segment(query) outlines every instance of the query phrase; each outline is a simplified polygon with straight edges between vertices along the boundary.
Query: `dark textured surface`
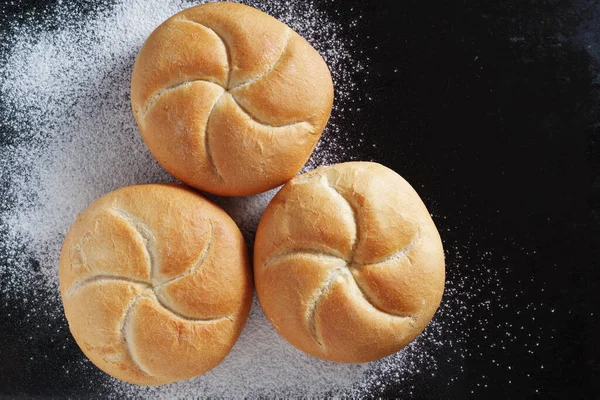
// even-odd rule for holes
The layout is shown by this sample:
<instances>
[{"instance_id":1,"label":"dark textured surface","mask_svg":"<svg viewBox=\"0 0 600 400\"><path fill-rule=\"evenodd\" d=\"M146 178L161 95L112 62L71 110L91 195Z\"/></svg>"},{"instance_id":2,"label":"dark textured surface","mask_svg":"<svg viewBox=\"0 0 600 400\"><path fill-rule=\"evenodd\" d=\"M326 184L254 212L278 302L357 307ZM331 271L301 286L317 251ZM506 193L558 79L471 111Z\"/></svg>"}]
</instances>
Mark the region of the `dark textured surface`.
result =
<instances>
[{"instance_id":1,"label":"dark textured surface","mask_svg":"<svg viewBox=\"0 0 600 400\"><path fill-rule=\"evenodd\" d=\"M597 41L580 42L581 36L598 39L598 35L586 35L586 29L597 29L597 3L548 1L483 1L437 2L435 7L423 2L405 2L393 13L384 2L363 2L354 9L366 16L358 39L370 57L372 103L363 105L362 129L377 135L380 150L371 156L395 166L411 182L423 183L419 191L425 199L434 199L433 214L450 216L443 224L452 228L453 242L470 232L496 255L503 254L511 264L502 282L509 307L503 310L496 304L493 319L513 321L524 326L519 338L504 349L479 350L489 341L483 335L503 335L503 331L485 332L472 339L462 372L451 386L419 380L416 392L423 397L455 398L496 396L522 398L532 395L563 398L592 396L592 384L598 380L597 316L593 315L599 272L593 265L598 258L598 177L599 155L597 145L600 115L597 62L586 52L586 46L600 46ZM527 312L527 305L542 304L553 313ZM537 338L533 355L526 348L528 330ZM442 365L438 380L453 374L454 365ZM522 246L522 253L506 245L507 239ZM511 299L511 294L524 288L525 296ZM383 395L393 396L397 388L389 387ZM543 334L536 333L542 324ZM497 269L508 268L499 263Z\"/></svg>"},{"instance_id":2,"label":"dark textured surface","mask_svg":"<svg viewBox=\"0 0 600 400\"><path fill-rule=\"evenodd\" d=\"M359 82L359 91L364 94L350 131L364 134L364 142L355 158L376 160L397 170L421 193L433 214L447 217L436 221L447 245L475 237L480 246L495 255L490 267L502 270L503 296L482 319L492 319L491 330L471 335L460 366L439 361L436 376L415 375L400 385L391 384L373 393L384 397L405 396L409 385L415 398L528 398L592 398L598 389L598 322L594 311L599 283L600 195L598 136L600 132L600 70L596 56L600 54L600 5L591 1L441 1L433 4L415 1L363 1L353 4L339 0L324 4L341 23L362 16L355 39L364 52L368 73ZM34 334L54 337L45 324L31 325L25 315L15 315L13 305L0 300L0 395L85 395L80 390L99 374L94 368L74 368L68 380L62 372L80 354L72 342L37 341L34 348L26 338ZM8 22L52 11L52 2L22 0L0 6L1 29L8 29ZM488 335L502 335L506 320L520 327L517 338L501 347L489 347ZM478 268L476 249L463 256L474 271ZM474 314L465 330L476 332L479 317ZM10 142L10 132L1 131L0 141ZM47 307L43 299L30 299L40 307ZM33 351L45 355L30 362ZM67 337L66 325L61 328L60 337ZM448 277L456 273L449 262ZM93 8L92 2L80 5Z\"/></svg>"}]
</instances>

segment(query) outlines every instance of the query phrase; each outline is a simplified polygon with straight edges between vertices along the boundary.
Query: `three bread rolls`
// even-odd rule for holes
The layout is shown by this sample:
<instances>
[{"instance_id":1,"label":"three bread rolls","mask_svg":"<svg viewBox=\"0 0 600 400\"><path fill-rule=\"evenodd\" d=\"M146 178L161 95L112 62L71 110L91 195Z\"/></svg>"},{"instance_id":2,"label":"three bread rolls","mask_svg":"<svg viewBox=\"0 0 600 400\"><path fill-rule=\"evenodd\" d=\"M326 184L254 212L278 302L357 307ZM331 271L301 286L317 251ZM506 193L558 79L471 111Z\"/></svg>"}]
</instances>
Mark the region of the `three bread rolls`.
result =
<instances>
[{"instance_id":1,"label":"three bread rolls","mask_svg":"<svg viewBox=\"0 0 600 400\"><path fill-rule=\"evenodd\" d=\"M254 251L254 280L263 310L277 331L295 347L318 358L339 362L355 363L372 361L399 351L426 327L440 303L444 288L444 256L440 237L421 199L411 186L395 172L377 163L356 162L323 167L293 178L307 161L329 118L333 100L333 86L329 70L317 51L286 25L256 9L236 3L210 3L182 11L165 21L149 36L136 59L131 82L131 105L141 133L151 153L168 172L190 186L218 195L234 196L255 194L286 183L266 209L258 227ZM158 385L202 375L223 360L239 337L248 316L253 292L251 271L243 238L233 220L222 210L192 190L176 185L155 184L126 187L101 197L78 217L64 240L59 269L61 293L70 330L81 349L94 364L117 379L144 385Z\"/></svg>"}]
</instances>

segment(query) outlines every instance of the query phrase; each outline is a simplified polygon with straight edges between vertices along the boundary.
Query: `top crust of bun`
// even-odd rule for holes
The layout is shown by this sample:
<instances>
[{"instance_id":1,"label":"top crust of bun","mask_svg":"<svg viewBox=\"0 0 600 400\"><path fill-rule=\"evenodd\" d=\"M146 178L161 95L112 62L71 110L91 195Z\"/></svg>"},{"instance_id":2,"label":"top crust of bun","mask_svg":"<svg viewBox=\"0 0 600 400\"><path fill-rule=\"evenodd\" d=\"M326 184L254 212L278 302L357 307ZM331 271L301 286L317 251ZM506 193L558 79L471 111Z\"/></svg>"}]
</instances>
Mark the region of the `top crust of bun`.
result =
<instances>
[{"instance_id":1,"label":"top crust of bun","mask_svg":"<svg viewBox=\"0 0 600 400\"><path fill-rule=\"evenodd\" d=\"M252 7L234 3L209 3L185 10L168 19L151 34L140 51L135 63L131 83L131 100L134 115L146 144L159 163L176 178L201 190L220 195L250 195L273 188L292 178L307 161L329 118L333 100L333 85L327 65L315 49L289 27L272 17Z\"/></svg>"},{"instance_id":2,"label":"top crust of bun","mask_svg":"<svg viewBox=\"0 0 600 400\"><path fill-rule=\"evenodd\" d=\"M254 262L255 282L259 299L267 317L282 336L299 349L317 357L332 361L352 363L373 361L399 351L417 336L429 323L441 301L445 278L444 255L439 234L425 206L413 188L395 172L379 164L367 162L352 162L330 166L326 166L296 177L286 184L268 206L259 224L255 243Z\"/></svg>"},{"instance_id":3,"label":"top crust of bun","mask_svg":"<svg viewBox=\"0 0 600 400\"><path fill-rule=\"evenodd\" d=\"M79 215L67 234L61 254L59 271L60 287L65 313L73 336L85 355L97 366L112 376L128 382L145 385L158 385L198 376L217 365L228 353L236 341L247 319L253 294L249 262L243 238L237 226L224 211L195 192L177 185L151 184L125 187L101 197Z\"/></svg>"}]
</instances>

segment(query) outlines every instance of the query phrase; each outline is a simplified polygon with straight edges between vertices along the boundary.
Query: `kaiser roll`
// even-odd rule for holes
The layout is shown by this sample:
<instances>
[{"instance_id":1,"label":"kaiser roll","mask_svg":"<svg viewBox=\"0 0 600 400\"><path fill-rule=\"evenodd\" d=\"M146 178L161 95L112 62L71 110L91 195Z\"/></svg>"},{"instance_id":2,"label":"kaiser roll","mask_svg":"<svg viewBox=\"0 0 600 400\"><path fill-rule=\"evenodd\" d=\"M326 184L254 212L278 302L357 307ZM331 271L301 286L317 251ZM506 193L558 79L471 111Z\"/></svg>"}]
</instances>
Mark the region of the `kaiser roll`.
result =
<instances>
[{"instance_id":1,"label":"kaiser roll","mask_svg":"<svg viewBox=\"0 0 600 400\"><path fill-rule=\"evenodd\" d=\"M201 190L220 195L250 195L276 187L293 177L304 165L315 146L329 118L333 99L333 86L328 67L315 49L289 27L257 9L236 3L209 3L185 10L168 19L151 34L140 51L135 63L131 83L131 100L134 115L146 144L159 163L176 178Z\"/></svg>"},{"instance_id":2,"label":"kaiser roll","mask_svg":"<svg viewBox=\"0 0 600 400\"><path fill-rule=\"evenodd\" d=\"M399 351L422 332L433 316L442 298L445 277L444 254L439 234L425 206L413 188L395 172L379 164L366 162L353 162L323 167L296 177L286 184L270 203L261 219L256 236L254 259L255 282L260 302L267 317L282 336L299 349L313 356L332 361L354 363L373 361Z\"/></svg>"},{"instance_id":3,"label":"kaiser roll","mask_svg":"<svg viewBox=\"0 0 600 400\"><path fill-rule=\"evenodd\" d=\"M116 378L136 384L157 385L195 377L216 366L228 354L241 332L249 313L253 291L246 248L240 231L225 212L198 194L177 185L153 184L121 188L98 199L77 218L66 236L60 258L60 288L66 316L73 336L85 355L98 367Z\"/></svg>"}]
</instances>

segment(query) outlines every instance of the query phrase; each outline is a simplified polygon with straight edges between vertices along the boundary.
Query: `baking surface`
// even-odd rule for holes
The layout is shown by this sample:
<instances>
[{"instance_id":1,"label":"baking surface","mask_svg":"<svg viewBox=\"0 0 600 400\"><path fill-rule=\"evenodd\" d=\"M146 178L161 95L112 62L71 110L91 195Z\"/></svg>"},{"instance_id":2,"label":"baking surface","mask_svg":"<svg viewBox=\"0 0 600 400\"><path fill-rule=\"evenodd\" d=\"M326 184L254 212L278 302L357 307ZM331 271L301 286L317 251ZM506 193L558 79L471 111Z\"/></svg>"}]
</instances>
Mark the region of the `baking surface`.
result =
<instances>
[{"instance_id":1,"label":"baking surface","mask_svg":"<svg viewBox=\"0 0 600 400\"><path fill-rule=\"evenodd\" d=\"M353 54L350 60L362 67L338 67L350 74L336 101L347 106L334 111L333 128L324 134L324 146L312 164L360 159L376 161L393 168L415 187L432 214L444 242L447 265L447 289L439 315L417 344L397 358L362 370L347 370L369 376L346 394L412 398L546 397L563 398L590 398L598 381L597 315L592 302L600 276L592 261L598 258L600 156L597 143L600 126L600 6L591 1L554 2L492 1L441 2L435 6L422 2L368 1L351 3L339 0L315 2L315 8L329 19ZM0 78L0 212L0 250L0 396L113 396L134 392L116 392L110 378L88 363L73 340L54 295L46 298L41 288L51 265L12 238L11 210L19 210L10 188L14 165L6 161L24 139L27 126L14 124L13 100L5 82ZM34 25L44 19L60 31L60 1L19 1L0 3L0 61L2 65L17 52L14 23ZM90 0L71 3L83 17L115 6L116 2L98 3ZM14 268L11 259L27 260L26 270ZM347 371L320 363L320 370ZM300 388L283 392L290 396L303 394ZM27 279L27 286L13 283ZM120 98L128 108L128 97ZM14 277L27 271L27 277Z\"/></svg>"}]
</instances>

